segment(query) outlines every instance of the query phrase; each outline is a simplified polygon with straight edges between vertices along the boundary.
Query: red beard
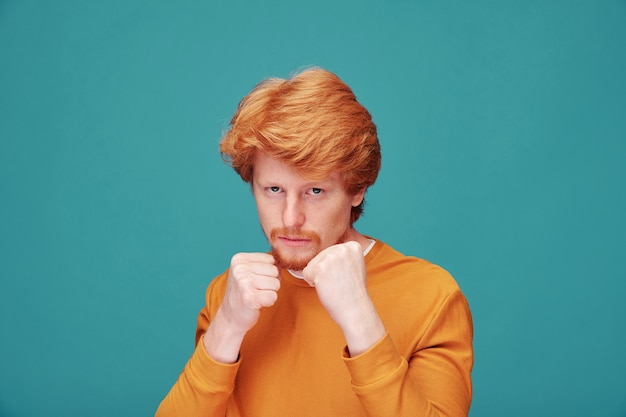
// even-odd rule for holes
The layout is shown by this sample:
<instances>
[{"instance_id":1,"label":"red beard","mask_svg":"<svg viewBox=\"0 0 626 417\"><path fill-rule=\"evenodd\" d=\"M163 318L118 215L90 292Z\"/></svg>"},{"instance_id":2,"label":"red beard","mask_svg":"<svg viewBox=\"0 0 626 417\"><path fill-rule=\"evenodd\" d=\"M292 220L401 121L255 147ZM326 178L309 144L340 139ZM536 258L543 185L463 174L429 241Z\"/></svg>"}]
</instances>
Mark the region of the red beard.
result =
<instances>
[{"instance_id":1,"label":"red beard","mask_svg":"<svg viewBox=\"0 0 626 417\"><path fill-rule=\"evenodd\" d=\"M276 264L279 268L288 269L294 271L302 271L314 257L322 251L321 237L316 232L290 228L275 228L270 232L269 241L272 248L271 253L275 257ZM275 244L280 237L288 237L292 239L307 239L311 241L313 249L302 255L296 255L288 256L280 253ZM348 228L339 238L335 243L337 244L346 242L349 234Z\"/></svg>"},{"instance_id":2,"label":"red beard","mask_svg":"<svg viewBox=\"0 0 626 417\"><path fill-rule=\"evenodd\" d=\"M303 270L310 261L312 259L321 251L321 238L317 233L298 229L288 228L276 228L271 231L269 239L272 250L272 254L276 261L276 265L282 268L297 271ZM288 237L292 239L305 239L310 240L313 247L313 252L309 249L306 254L300 255L291 255L289 256L281 253L277 248L275 243L278 241L279 237Z\"/></svg>"}]
</instances>

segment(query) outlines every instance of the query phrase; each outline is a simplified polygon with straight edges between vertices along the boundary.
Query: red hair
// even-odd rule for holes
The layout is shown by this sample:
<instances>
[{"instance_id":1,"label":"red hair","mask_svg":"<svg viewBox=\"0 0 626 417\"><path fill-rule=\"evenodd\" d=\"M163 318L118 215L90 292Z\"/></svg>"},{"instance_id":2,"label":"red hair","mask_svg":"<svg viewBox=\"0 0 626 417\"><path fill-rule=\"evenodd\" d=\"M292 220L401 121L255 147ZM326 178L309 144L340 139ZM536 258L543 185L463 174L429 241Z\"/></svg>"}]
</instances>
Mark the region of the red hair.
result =
<instances>
[{"instance_id":1,"label":"red hair","mask_svg":"<svg viewBox=\"0 0 626 417\"><path fill-rule=\"evenodd\" d=\"M260 150L290 166L302 177L315 180L321 180L336 170L341 173L347 192L354 194L371 186L376 180L381 164L381 156L376 127L369 112L357 100L351 89L333 73L319 68L311 68L299 73L288 79L271 78L261 82L241 101L220 144L220 151L224 160L232 166L245 182L251 182L253 174L253 162L256 151ZM357 221L363 210L362 204L352 209L351 222Z\"/></svg>"}]
</instances>

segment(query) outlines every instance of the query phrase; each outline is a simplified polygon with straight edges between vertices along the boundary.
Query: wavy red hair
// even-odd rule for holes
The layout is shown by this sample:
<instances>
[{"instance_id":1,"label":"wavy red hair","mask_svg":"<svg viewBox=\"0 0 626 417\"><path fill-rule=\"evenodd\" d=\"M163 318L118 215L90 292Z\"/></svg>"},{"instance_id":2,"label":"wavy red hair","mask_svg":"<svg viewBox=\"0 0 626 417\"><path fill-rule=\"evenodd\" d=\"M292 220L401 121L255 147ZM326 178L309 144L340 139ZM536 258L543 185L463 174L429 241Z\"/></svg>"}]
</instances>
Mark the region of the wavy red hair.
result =
<instances>
[{"instance_id":1,"label":"wavy red hair","mask_svg":"<svg viewBox=\"0 0 626 417\"><path fill-rule=\"evenodd\" d=\"M220 151L224 160L232 166L245 182L251 182L254 170L253 163L255 153L260 150L290 166L303 178L319 180L336 171L341 173L346 190L353 194L368 188L375 182L381 165L381 154L376 127L369 112L357 100L351 89L333 73L320 68L309 68L287 79L270 78L256 85L249 94L242 99L227 131L220 142ZM351 222L357 221L363 210L363 204L352 209Z\"/></svg>"}]
</instances>

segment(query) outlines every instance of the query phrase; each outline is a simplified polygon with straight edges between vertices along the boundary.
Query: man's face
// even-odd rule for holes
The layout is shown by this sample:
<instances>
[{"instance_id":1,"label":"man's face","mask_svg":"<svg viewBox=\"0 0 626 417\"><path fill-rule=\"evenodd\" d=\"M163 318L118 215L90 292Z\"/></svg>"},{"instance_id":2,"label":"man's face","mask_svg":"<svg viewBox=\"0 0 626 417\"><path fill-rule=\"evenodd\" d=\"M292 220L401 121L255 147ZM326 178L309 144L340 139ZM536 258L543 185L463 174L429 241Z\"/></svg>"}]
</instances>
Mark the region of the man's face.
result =
<instances>
[{"instance_id":1,"label":"man's face","mask_svg":"<svg viewBox=\"0 0 626 417\"><path fill-rule=\"evenodd\" d=\"M351 208L360 204L363 198L364 190L355 195L348 194L343 185L339 173L333 173L321 181L310 181L300 176L289 166L261 152L256 152L252 187L262 228L272 248L273 254L279 266L299 272L322 250L335 244L350 240L356 233L350 224Z\"/></svg>"}]
</instances>

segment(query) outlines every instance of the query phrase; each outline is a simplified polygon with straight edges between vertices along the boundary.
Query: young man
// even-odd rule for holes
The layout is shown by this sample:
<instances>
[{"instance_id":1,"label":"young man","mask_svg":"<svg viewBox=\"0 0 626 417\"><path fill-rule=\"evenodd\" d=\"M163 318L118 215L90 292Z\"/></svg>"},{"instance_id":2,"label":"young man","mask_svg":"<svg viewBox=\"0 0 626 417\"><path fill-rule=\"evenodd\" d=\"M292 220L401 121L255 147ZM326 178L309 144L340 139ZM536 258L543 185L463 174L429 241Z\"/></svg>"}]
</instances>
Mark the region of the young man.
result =
<instances>
[{"instance_id":1,"label":"young man","mask_svg":"<svg viewBox=\"0 0 626 417\"><path fill-rule=\"evenodd\" d=\"M449 273L427 261L402 255L383 242L360 233L352 226L362 212L365 192L375 181L380 167L381 155L375 126L368 111L358 103L350 88L332 73L315 67L287 79L269 79L259 84L242 100L220 145L222 154L244 181L251 184L262 228L271 246L271 253L240 253L233 256L229 269L212 281L207 290L206 305L199 314L195 351L179 378L158 409L157 416L252 416L256 417L305 416L467 416L472 395L470 374L473 362L471 314L465 298Z\"/></svg>"}]
</instances>

